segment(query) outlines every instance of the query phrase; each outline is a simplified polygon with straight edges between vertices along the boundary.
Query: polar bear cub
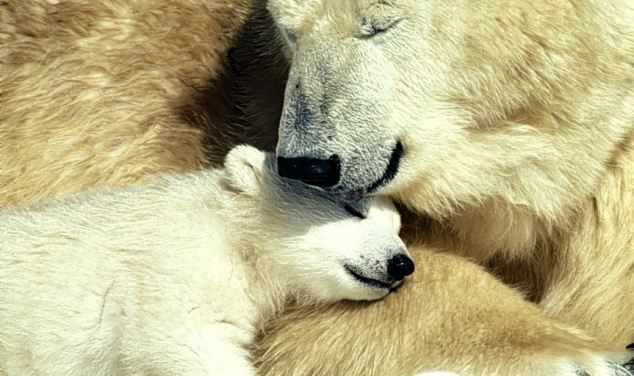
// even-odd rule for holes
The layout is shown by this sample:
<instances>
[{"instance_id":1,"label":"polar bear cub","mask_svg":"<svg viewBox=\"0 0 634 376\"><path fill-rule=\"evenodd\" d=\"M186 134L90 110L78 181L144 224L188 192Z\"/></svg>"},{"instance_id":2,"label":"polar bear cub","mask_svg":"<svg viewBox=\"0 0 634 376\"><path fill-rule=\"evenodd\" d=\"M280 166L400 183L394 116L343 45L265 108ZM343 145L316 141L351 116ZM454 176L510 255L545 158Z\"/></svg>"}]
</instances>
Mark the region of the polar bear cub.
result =
<instances>
[{"instance_id":1,"label":"polar bear cub","mask_svg":"<svg viewBox=\"0 0 634 376\"><path fill-rule=\"evenodd\" d=\"M246 349L259 325L279 311L290 298L304 303L333 301L341 299L368 300L381 298L413 271L413 265L398 234L400 219L393 205L385 199L375 198L349 206L331 200L322 192L276 176L275 159L253 148L242 145L229 152L224 169L214 169L177 177L160 177L151 185L118 190L95 192L26 209L11 209L0 216L0 374L17 375L246 375L254 373Z\"/></svg>"}]
</instances>

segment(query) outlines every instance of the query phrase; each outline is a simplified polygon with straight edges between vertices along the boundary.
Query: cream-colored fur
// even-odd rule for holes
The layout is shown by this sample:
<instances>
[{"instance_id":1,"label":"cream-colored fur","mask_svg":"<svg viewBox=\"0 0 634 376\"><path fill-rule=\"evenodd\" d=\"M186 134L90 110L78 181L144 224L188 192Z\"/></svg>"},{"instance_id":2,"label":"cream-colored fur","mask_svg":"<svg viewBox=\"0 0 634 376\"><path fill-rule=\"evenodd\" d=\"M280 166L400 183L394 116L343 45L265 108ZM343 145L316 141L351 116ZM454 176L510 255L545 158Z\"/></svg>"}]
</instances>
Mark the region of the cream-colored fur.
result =
<instances>
[{"instance_id":1,"label":"cream-colored fur","mask_svg":"<svg viewBox=\"0 0 634 376\"><path fill-rule=\"evenodd\" d=\"M304 302L327 302L342 299L379 299L391 291L360 282L343 268L348 265L372 278L375 267L386 269L390 256L407 252L398 236L400 221L395 208L386 198L368 202L366 219L356 218L320 192L280 181L263 153L251 147L237 147L228 154L225 170L207 170L192 174L164 178L137 188L97 192L23 209L11 209L0 215L0 355L0 374L25 376L30 375L240 375L255 374L246 349L258 328L292 297Z\"/></svg>"},{"instance_id":2,"label":"cream-colored fur","mask_svg":"<svg viewBox=\"0 0 634 376\"><path fill-rule=\"evenodd\" d=\"M413 247L419 268L412 283L393 297L371 304L336 305L327 310L299 310L271 324L257 350L261 374L316 374L325 367L334 374L363 375L396 375L427 370L453 371L462 375L536 375L604 359L605 350L620 350L632 340L632 186L632 36L631 7L627 1L401 1L387 3L412 5L421 22L403 22L374 40L397 55L385 55L381 69L398 60L408 85L393 102L395 119L380 126L409 130L402 167L389 189L412 208L403 234L414 244L423 240L428 244ZM209 162L217 162L238 141L274 148L286 67L272 24L259 0L240 44L234 37L249 15L252 1L155 0L82 2L68 1L11 0L0 3L0 148L0 206L66 195L95 185L122 185L146 179L147 172L188 170ZM350 14L328 6L311 13L323 28ZM238 72L224 68L226 48L233 45ZM227 119L234 104L247 128ZM363 6L365 1L336 1L349 7ZM524 290L524 296L510 291L503 281ZM338 25L323 35L332 36L344 31ZM281 13L292 2L276 1ZM390 39L406 31L413 33L398 41ZM373 80L384 77L377 70L368 74ZM326 0L310 0L303 3L317 6ZM93 80L94 74L104 74L109 80ZM473 266L474 259L488 268Z\"/></svg>"},{"instance_id":3,"label":"cream-colored fur","mask_svg":"<svg viewBox=\"0 0 634 376\"><path fill-rule=\"evenodd\" d=\"M331 190L336 194L367 190L386 168L393 145L399 140L405 148L396 177L379 192L393 196L415 213L429 217L426 221L414 219L417 236L412 237L493 267L496 272L525 288L543 311L531 321L538 328L547 315L586 330L608 349L621 350L634 341L634 182L632 142L634 127L634 9L631 2L559 1L516 2L416 1L269 0L268 6L283 41L290 66L277 150L285 158L338 156L342 165L340 181ZM266 354L278 354L277 362L264 361L274 374L287 374L279 360L289 358L307 374L324 369L320 355L307 356L308 347L293 345L282 334L278 340L268 336ZM388 369L350 355L341 359L356 359L347 374L364 374L368 366L380 375ZM341 318L340 325L315 325L332 336L353 324ZM516 374L553 374L554 370L539 371L517 361ZM409 348L395 352L396 359L409 359L415 350L412 341ZM422 311L429 308L427 299L414 304ZM381 331L380 339L396 329L396 324ZM434 360L419 360L419 366L438 365ZM487 372L504 372L495 362ZM424 342L430 339L422 334L416 341ZM478 372L457 367L455 372ZM577 339L581 351L587 344ZM417 326L407 323L400 330ZM548 351L557 354L556 344ZM337 367L348 367L344 360Z\"/></svg>"},{"instance_id":4,"label":"cream-colored fur","mask_svg":"<svg viewBox=\"0 0 634 376\"><path fill-rule=\"evenodd\" d=\"M581 367L587 369L590 375L628 375L614 365L605 363L606 359L616 359L600 344L577 329L545 316L539 307L526 302L521 294L509 287L505 287L481 268L457 256L430 251L427 247L409 247L416 263L417 271L397 293L370 305L359 303L342 303L319 311L298 309L273 322L260 342L259 370L269 375L364 375L412 375L422 371L450 371L460 375L524 375L528 376L579 375ZM295 344L294 349L286 345L284 341ZM306 343L321 344L311 346ZM346 330L341 329L345 322Z\"/></svg>"},{"instance_id":5,"label":"cream-colored fur","mask_svg":"<svg viewBox=\"0 0 634 376\"><path fill-rule=\"evenodd\" d=\"M226 52L233 42L251 7L250 0L204 1L104 1L90 2L30 0L12 0L0 3L0 154L0 207L12 203L34 202L49 197L60 197L98 185L127 185L145 180L147 175L157 172L177 172L199 168L209 160L218 163L239 137L215 125L228 123L227 99L221 81ZM209 146L216 152L212 157L204 152Z\"/></svg>"}]
</instances>

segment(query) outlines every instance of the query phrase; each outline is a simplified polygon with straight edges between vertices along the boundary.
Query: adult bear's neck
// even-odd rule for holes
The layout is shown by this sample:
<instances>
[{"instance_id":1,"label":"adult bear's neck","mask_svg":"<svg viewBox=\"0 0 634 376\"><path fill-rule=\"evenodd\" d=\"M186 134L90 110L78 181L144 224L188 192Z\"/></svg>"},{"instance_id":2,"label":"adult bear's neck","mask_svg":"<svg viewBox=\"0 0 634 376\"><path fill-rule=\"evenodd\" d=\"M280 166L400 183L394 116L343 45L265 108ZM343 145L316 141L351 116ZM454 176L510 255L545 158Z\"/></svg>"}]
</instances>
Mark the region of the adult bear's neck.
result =
<instances>
[{"instance_id":1,"label":"adult bear's neck","mask_svg":"<svg viewBox=\"0 0 634 376\"><path fill-rule=\"evenodd\" d=\"M405 225L428 229L427 233L432 242L444 248L450 247L452 252L456 252L475 259L481 263L486 263L496 256L508 260L518 260L536 257L536 253L552 248L551 244L560 244L564 238L574 232L578 222L591 211L596 196L602 194L602 184L606 179L617 178L629 181L622 170L632 159L632 142L634 130L623 129L623 135L614 139L606 156L596 158L596 166L585 165L580 157L575 161L579 163L574 170L567 172L571 176L565 180L579 180L575 189L559 189L548 181L536 180L534 186L527 185L509 195L499 194L489 196L480 202L464 205L445 216L423 221L410 215L405 217ZM517 200L517 193L525 193L523 200Z\"/></svg>"}]
</instances>

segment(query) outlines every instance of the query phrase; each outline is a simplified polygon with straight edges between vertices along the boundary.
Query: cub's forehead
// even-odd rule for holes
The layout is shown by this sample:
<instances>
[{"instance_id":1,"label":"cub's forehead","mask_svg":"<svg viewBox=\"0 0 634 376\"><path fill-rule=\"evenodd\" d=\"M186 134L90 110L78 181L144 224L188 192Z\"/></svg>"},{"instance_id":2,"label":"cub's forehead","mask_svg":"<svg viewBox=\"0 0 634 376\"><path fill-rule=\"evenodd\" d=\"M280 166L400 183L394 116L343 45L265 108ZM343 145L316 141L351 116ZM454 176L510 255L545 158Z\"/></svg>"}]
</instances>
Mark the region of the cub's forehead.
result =
<instances>
[{"instance_id":1,"label":"cub's forehead","mask_svg":"<svg viewBox=\"0 0 634 376\"><path fill-rule=\"evenodd\" d=\"M275 20L279 25L295 33L301 33L310 27L323 21L335 23L339 26L357 26L366 19L376 19L401 17L407 8L406 4L408 0L269 0L267 7Z\"/></svg>"}]
</instances>

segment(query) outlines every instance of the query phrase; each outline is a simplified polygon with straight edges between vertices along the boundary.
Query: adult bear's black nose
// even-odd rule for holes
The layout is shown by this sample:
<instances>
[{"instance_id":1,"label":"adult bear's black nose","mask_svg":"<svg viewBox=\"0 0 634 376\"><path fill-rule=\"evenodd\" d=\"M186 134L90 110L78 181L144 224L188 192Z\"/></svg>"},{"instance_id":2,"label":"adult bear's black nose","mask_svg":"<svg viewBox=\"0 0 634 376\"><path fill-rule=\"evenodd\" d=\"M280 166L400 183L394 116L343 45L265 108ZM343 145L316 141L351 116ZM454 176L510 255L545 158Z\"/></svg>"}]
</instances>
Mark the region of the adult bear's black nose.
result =
<instances>
[{"instance_id":1,"label":"adult bear's black nose","mask_svg":"<svg viewBox=\"0 0 634 376\"><path fill-rule=\"evenodd\" d=\"M401 280L405 277L412 274L415 268L413 261L405 254L397 254L389 259L387 269L388 275L395 280Z\"/></svg>"},{"instance_id":2,"label":"adult bear's black nose","mask_svg":"<svg viewBox=\"0 0 634 376\"><path fill-rule=\"evenodd\" d=\"M292 158L278 157L278 174L282 177L301 181L306 184L324 188L333 186L339 183L341 166L339 156L333 155L327 160L302 157Z\"/></svg>"}]
</instances>

